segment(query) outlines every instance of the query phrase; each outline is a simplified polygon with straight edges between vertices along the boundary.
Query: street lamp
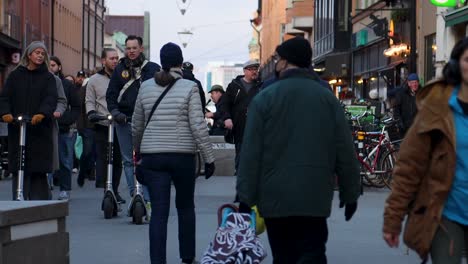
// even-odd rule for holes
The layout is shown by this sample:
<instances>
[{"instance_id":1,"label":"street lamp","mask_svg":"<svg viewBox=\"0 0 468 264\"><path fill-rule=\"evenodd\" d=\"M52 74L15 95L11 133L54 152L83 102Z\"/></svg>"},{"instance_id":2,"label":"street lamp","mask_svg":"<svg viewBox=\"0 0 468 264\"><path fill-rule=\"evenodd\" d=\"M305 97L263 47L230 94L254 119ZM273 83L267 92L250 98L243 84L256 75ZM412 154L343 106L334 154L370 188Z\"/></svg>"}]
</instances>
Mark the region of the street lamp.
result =
<instances>
[{"instance_id":1,"label":"street lamp","mask_svg":"<svg viewBox=\"0 0 468 264\"><path fill-rule=\"evenodd\" d=\"M182 15L186 15L185 14L191 3L191 0L176 0L177 5Z\"/></svg>"},{"instance_id":2,"label":"street lamp","mask_svg":"<svg viewBox=\"0 0 468 264\"><path fill-rule=\"evenodd\" d=\"M193 33L189 30L185 29L187 30L182 31L177 33L182 44L185 49L193 36Z\"/></svg>"}]
</instances>

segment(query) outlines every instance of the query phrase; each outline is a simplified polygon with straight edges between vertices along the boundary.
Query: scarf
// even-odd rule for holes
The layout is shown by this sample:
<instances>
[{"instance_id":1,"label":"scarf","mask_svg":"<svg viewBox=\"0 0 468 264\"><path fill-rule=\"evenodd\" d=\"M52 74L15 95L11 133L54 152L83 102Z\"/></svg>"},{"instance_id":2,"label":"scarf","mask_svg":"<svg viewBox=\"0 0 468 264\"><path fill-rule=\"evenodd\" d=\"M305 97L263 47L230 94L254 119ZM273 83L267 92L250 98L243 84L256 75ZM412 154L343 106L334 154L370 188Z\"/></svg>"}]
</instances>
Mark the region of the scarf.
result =
<instances>
[{"instance_id":1,"label":"scarf","mask_svg":"<svg viewBox=\"0 0 468 264\"><path fill-rule=\"evenodd\" d=\"M131 61L128 57L124 57L122 60L126 69L128 70L130 75L130 79L132 79L136 78L136 73L137 69L141 67L143 63L146 59L144 54L142 52L136 59L132 60Z\"/></svg>"}]
</instances>

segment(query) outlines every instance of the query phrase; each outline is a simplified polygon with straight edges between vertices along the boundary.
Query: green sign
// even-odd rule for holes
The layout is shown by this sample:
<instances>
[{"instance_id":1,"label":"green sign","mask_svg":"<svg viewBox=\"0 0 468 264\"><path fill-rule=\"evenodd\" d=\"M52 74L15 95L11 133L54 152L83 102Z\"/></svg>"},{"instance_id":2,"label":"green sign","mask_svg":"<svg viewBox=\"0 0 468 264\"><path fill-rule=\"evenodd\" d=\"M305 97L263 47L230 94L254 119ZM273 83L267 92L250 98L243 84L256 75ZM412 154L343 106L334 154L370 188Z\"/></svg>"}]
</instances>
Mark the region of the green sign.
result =
<instances>
[{"instance_id":1,"label":"green sign","mask_svg":"<svg viewBox=\"0 0 468 264\"><path fill-rule=\"evenodd\" d=\"M367 106L355 105L347 105L345 108L347 112L348 112L353 116L357 116L361 115L365 112L368 111ZM372 123L374 119L374 117L372 116L368 116L360 120L361 122L366 123ZM373 105L369 111L370 113L375 114L375 108Z\"/></svg>"},{"instance_id":2,"label":"green sign","mask_svg":"<svg viewBox=\"0 0 468 264\"><path fill-rule=\"evenodd\" d=\"M436 6L441 7L456 7L458 3L464 4L467 1L465 0L430 0L431 3Z\"/></svg>"}]
</instances>

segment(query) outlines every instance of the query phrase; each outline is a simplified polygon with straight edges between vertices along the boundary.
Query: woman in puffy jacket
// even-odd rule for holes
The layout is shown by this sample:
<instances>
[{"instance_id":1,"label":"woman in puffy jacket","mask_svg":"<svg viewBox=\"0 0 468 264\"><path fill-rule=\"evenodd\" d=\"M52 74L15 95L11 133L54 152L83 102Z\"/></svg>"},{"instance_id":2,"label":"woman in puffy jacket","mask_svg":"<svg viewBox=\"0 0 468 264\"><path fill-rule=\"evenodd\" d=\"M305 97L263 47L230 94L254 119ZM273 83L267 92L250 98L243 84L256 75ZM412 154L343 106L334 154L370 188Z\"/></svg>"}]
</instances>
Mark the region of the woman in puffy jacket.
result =
<instances>
[{"instance_id":1,"label":"woman in puffy jacket","mask_svg":"<svg viewBox=\"0 0 468 264\"><path fill-rule=\"evenodd\" d=\"M392 192L387 200L384 215L383 235L384 239L390 247L398 247L403 218L408 215L403 234L403 239L407 246L417 252L423 260L427 260L430 255L433 264L456 264L461 263L463 249L467 249L468 241L468 58L468 37L455 45L448 62L443 71L444 79L426 85L416 96L416 101L418 108L418 113L402 144L393 174Z\"/></svg>"},{"instance_id":2,"label":"woman in puffy jacket","mask_svg":"<svg viewBox=\"0 0 468 264\"><path fill-rule=\"evenodd\" d=\"M143 82L138 95L132 120L132 131L134 148L137 157L142 157L137 168L138 180L148 187L152 208L152 214L150 224L150 256L152 264L161 263L166 263L166 253L167 225L169 213L171 182L173 182L176 192L176 206L178 213L180 256L183 263L193 263L195 256L195 219L194 200L195 178L195 153L199 148L205 162L205 175L208 179L214 172L214 157L208 133L208 129L204 119L199 92L196 83L182 78L182 69L183 58L181 48L171 42L162 47L160 54L161 63L163 70L157 73L154 78ZM152 115L150 116L152 108L165 89L170 89Z\"/></svg>"}]
</instances>

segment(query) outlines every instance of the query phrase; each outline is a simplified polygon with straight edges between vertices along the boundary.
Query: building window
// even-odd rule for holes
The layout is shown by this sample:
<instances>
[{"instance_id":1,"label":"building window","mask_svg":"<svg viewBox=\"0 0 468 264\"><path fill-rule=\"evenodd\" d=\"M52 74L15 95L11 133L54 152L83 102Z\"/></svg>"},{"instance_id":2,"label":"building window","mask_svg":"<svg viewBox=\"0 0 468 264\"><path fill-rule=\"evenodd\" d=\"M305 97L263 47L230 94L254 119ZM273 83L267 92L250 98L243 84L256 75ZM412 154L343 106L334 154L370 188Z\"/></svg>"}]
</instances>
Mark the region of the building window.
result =
<instances>
[{"instance_id":1,"label":"building window","mask_svg":"<svg viewBox=\"0 0 468 264\"><path fill-rule=\"evenodd\" d=\"M426 82L431 80L435 78L436 74L435 64L436 60L436 52L437 48L436 43L436 34L431 34L433 35L426 36L425 39L425 80Z\"/></svg>"}]
</instances>

